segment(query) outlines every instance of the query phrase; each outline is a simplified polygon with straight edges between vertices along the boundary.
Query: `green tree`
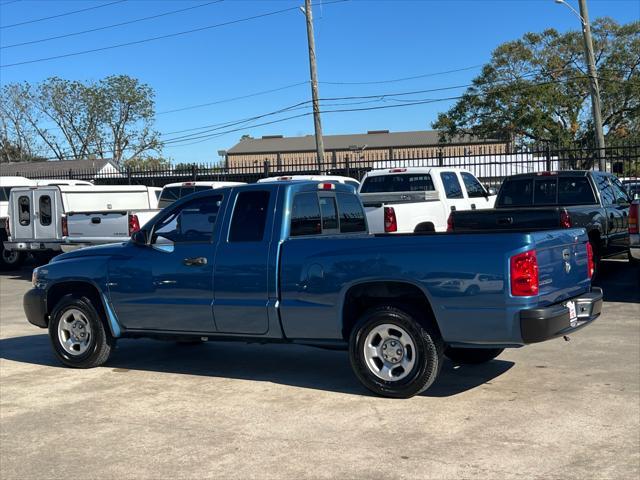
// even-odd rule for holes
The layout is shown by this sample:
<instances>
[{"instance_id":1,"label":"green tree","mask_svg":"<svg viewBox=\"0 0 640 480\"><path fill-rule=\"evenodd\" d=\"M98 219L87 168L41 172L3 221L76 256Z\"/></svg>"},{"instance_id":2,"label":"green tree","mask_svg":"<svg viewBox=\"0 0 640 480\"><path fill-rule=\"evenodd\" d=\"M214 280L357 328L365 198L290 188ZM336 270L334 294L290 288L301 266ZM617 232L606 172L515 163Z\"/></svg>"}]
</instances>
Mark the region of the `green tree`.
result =
<instances>
[{"instance_id":1,"label":"green tree","mask_svg":"<svg viewBox=\"0 0 640 480\"><path fill-rule=\"evenodd\" d=\"M432 127L443 131L442 140L457 134L467 133L484 138L507 138L521 145L540 142L566 143L572 141L588 141L592 139L591 106L588 81L584 59L582 33L576 32L560 33L552 29L539 33L527 33L520 39L500 45L492 54L491 61L483 67L482 72L450 110L440 114ZM640 21L621 25L608 18L599 18L592 24L592 31L602 104L603 124L608 139L638 139L640 123Z\"/></svg>"},{"instance_id":2,"label":"green tree","mask_svg":"<svg viewBox=\"0 0 640 480\"><path fill-rule=\"evenodd\" d=\"M134 170L161 169L170 167L170 160L166 158L158 156L149 156L145 157L141 157L131 158L123 162L124 167Z\"/></svg>"}]
</instances>

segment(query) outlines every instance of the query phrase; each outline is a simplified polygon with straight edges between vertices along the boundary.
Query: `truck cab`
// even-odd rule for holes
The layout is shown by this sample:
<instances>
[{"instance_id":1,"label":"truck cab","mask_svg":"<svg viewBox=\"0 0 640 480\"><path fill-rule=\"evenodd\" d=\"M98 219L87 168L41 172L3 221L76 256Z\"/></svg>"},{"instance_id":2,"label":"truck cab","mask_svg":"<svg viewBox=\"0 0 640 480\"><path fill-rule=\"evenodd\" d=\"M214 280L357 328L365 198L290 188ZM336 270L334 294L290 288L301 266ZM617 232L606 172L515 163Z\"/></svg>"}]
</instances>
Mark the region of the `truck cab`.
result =
<instances>
[{"instance_id":1,"label":"truck cab","mask_svg":"<svg viewBox=\"0 0 640 480\"><path fill-rule=\"evenodd\" d=\"M366 212L370 228L373 233L445 232L447 228L447 221L451 211L478 210L492 208L495 201L494 192L487 190L471 172L463 169L443 167L400 167L391 169L372 170L365 175L359 190Z\"/></svg>"}]
</instances>

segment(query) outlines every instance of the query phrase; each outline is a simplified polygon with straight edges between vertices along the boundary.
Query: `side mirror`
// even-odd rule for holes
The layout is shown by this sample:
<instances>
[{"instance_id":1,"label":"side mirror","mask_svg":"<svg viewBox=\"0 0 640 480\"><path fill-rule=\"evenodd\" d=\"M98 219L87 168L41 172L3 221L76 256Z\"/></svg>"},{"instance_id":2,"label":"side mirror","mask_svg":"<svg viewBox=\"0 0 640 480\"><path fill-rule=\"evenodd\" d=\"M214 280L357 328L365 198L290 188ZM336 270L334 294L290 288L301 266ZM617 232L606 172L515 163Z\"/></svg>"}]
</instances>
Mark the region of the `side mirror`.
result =
<instances>
[{"instance_id":1,"label":"side mirror","mask_svg":"<svg viewBox=\"0 0 640 480\"><path fill-rule=\"evenodd\" d=\"M498 194L497 193L495 189L493 188L489 188L488 191L489 196L493 196Z\"/></svg>"},{"instance_id":2,"label":"side mirror","mask_svg":"<svg viewBox=\"0 0 640 480\"><path fill-rule=\"evenodd\" d=\"M145 230L138 230L132 234L131 239L132 243L139 246L146 246L148 238L147 237L147 231Z\"/></svg>"}]
</instances>

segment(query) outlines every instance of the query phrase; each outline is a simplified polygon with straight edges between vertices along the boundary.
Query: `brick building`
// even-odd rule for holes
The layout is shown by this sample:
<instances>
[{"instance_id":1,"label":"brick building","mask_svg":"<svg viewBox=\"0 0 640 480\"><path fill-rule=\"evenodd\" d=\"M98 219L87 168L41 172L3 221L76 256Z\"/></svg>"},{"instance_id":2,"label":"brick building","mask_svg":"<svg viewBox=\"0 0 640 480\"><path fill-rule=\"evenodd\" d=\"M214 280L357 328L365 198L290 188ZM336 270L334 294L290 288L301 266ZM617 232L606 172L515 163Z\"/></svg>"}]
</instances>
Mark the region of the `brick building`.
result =
<instances>
[{"instance_id":1,"label":"brick building","mask_svg":"<svg viewBox=\"0 0 640 480\"><path fill-rule=\"evenodd\" d=\"M370 131L365 134L331 135L324 135L325 158L323 167L328 170L345 168L347 163L367 167L377 161L400 159L412 159L433 158L439 155L452 156L479 155L489 153L507 153L510 147L508 142L500 140L481 139L467 135L458 136L445 143L440 143L440 131L431 131L390 132L384 131ZM246 137L226 152L225 163L228 169L259 170L268 162L271 171L303 171L316 166L315 139L313 135L298 137L286 137L278 135L259 138Z\"/></svg>"}]
</instances>

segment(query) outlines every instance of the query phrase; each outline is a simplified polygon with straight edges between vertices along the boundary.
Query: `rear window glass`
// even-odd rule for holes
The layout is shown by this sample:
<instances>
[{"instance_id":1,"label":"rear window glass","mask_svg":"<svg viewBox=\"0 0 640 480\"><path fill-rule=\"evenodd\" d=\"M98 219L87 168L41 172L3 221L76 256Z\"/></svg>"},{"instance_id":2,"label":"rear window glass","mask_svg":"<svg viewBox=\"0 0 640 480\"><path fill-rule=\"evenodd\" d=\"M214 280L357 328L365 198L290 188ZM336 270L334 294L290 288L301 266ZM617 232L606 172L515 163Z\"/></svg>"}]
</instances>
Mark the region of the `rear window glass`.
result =
<instances>
[{"instance_id":1,"label":"rear window glass","mask_svg":"<svg viewBox=\"0 0 640 480\"><path fill-rule=\"evenodd\" d=\"M321 210L322 220L322 229L327 230L338 229L338 223L336 202L334 197L320 197L319 200Z\"/></svg>"},{"instance_id":2,"label":"rear window glass","mask_svg":"<svg viewBox=\"0 0 640 480\"><path fill-rule=\"evenodd\" d=\"M395 174L393 175L386 175L374 176L366 178L361 189L361 193L374 193L397 192L420 191L433 191L435 190L431 176L428 174Z\"/></svg>"},{"instance_id":3,"label":"rear window glass","mask_svg":"<svg viewBox=\"0 0 640 480\"><path fill-rule=\"evenodd\" d=\"M337 193L336 198L337 196L340 219L340 233L347 233L362 232L366 231L366 224L364 211L356 195L341 193Z\"/></svg>"},{"instance_id":4,"label":"rear window glass","mask_svg":"<svg viewBox=\"0 0 640 480\"><path fill-rule=\"evenodd\" d=\"M584 177L578 177L572 178L559 178L558 183L558 198L559 204L564 205L595 204L596 202L593 191L588 178Z\"/></svg>"},{"instance_id":5,"label":"rear window glass","mask_svg":"<svg viewBox=\"0 0 640 480\"><path fill-rule=\"evenodd\" d=\"M526 178L522 179L516 179L506 180L500 189L497 201L497 205L502 206L524 206L532 204L533 196L533 180L530 178Z\"/></svg>"},{"instance_id":6,"label":"rear window glass","mask_svg":"<svg viewBox=\"0 0 640 480\"><path fill-rule=\"evenodd\" d=\"M0 189L0 201L8 201L8 200L10 189L9 187L3 187L1 188Z\"/></svg>"},{"instance_id":7,"label":"rear window glass","mask_svg":"<svg viewBox=\"0 0 640 480\"><path fill-rule=\"evenodd\" d=\"M290 236L294 236L317 235L321 233L321 225L320 210L316 193L311 192L309 193L303 193L296 195L292 206L291 221L291 227Z\"/></svg>"},{"instance_id":8,"label":"rear window glass","mask_svg":"<svg viewBox=\"0 0 640 480\"><path fill-rule=\"evenodd\" d=\"M552 205L557 203L557 178L546 178L544 179L537 179L534 183L534 205Z\"/></svg>"},{"instance_id":9,"label":"rear window glass","mask_svg":"<svg viewBox=\"0 0 640 480\"><path fill-rule=\"evenodd\" d=\"M18 199L18 213L19 221L20 225L24 226L28 226L30 223L30 200L28 196L20 196Z\"/></svg>"},{"instance_id":10,"label":"rear window glass","mask_svg":"<svg viewBox=\"0 0 640 480\"><path fill-rule=\"evenodd\" d=\"M166 187L162 190L158 204L158 208L163 208L171 204L175 201L180 198L180 186L174 187Z\"/></svg>"},{"instance_id":11,"label":"rear window glass","mask_svg":"<svg viewBox=\"0 0 640 480\"><path fill-rule=\"evenodd\" d=\"M241 192L237 197L232 219L229 237L229 242L258 242L263 240L265 230L270 194L268 191L262 191L258 190Z\"/></svg>"},{"instance_id":12,"label":"rear window glass","mask_svg":"<svg viewBox=\"0 0 640 480\"><path fill-rule=\"evenodd\" d=\"M51 197L48 195L42 195L39 199L39 211L40 221L41 225L46 226L51 225L52 221L51 204Z\"/></svg>"},{"instance_id":13,"label":"rear window glass","mask_svg":"<svg viewBox=\"0 0 640 480\"><path fill-rule=\"evenodd\" d=\"M445 192L447 198L452 199L458 199L463 198L463 194L462 189L459 182L456 174L452 172L444 172L440 173Z\"/></svg>"}]
</instances>

